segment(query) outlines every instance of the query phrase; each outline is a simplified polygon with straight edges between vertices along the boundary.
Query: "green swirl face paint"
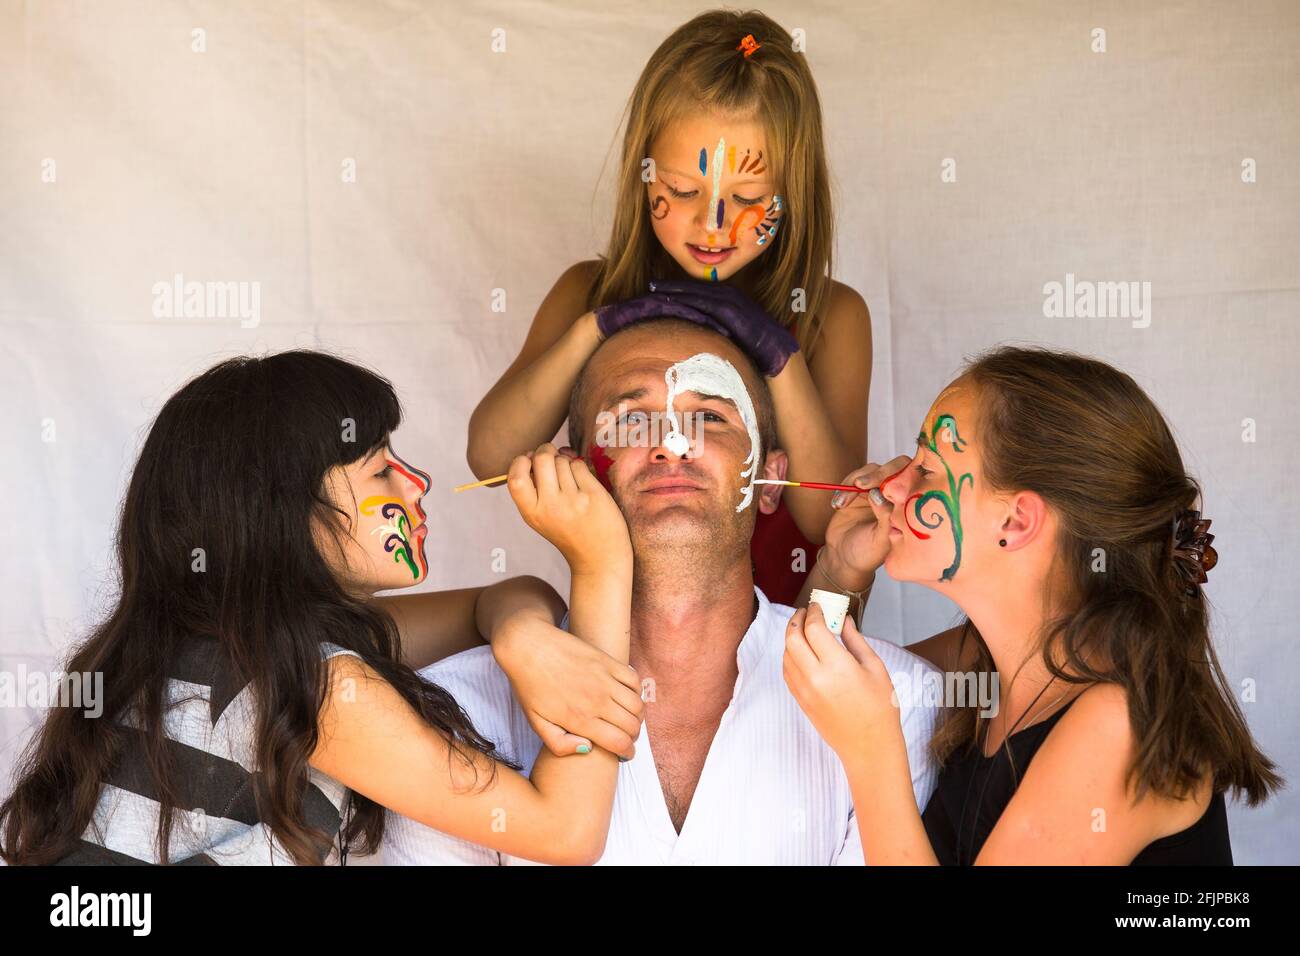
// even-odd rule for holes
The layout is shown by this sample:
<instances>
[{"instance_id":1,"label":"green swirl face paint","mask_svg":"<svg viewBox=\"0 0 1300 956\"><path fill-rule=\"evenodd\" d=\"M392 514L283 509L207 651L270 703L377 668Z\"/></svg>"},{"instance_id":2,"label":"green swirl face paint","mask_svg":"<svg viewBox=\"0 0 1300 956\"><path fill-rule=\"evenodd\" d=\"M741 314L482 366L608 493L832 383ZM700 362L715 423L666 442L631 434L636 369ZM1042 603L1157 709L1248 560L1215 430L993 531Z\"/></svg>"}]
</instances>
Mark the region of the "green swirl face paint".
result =
<instances>
[{"instance_id":1,"label":"green swirl face paint","mask_svg":"<svg viewBox=\"0 0 1300 956\"><path fill-rule=\"evenodd\" d=\"M954 543L954 560L943 572L939 581L951 581L960 566L963 535L961 522L960 503L961 490L966 483L973 487L974 479L970 472L964 473L958 478L947 460L938 448L938 438L942 433L949 437L953 452L961 454L966 444L959 434L955 419L949 414L937 415L928 436L922 431L918 438L918 444L924 444L938 457L945 469L948 486L946 490L932 490L913 494L904 504L904 520L912 534L923 541L931 536L913 526L908 513L909 507L920 525L933 531L943 525L943 515L935 512L932 523L922 513L923 506L932 501L937 501L947 515L952 528Z\"/></svg>"},{"instance_id":2,"label":"green swirl face paint","mask_svg":"<svg viewBox=\"0 0 1300 956\"><path fill-rule=\"evenodd\" d=\"M385 523L374 529L372 533L384 535L383 545L385 552L391 554L395 563L404 563L416 582L423 577L423 556L413 535L410 519L401 501L397 499L383 496L369 496L361 502L359 508L361 515L373 515L377 506Z\"/></svg>"}]
</instances>

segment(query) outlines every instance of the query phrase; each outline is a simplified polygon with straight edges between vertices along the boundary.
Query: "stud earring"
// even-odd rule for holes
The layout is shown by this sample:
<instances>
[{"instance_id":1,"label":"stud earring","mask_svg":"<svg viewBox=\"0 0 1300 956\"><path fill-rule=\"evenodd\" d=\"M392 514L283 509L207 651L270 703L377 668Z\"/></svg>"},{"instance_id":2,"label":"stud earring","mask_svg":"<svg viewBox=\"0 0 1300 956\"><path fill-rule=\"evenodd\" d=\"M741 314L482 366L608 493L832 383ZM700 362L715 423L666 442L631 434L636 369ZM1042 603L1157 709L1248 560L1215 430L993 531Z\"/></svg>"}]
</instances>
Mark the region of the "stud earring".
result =
<instances>
[{"instance_id":1,"label":"stud earring","mask_svg":"<svg viewBox=\"0 0 1300 956\"><path fill-rule=\"evenodd\" d=\"M999 546L1004 547L1005 547L1007 543L1006 539L1000 539L999 542Z\"/></svg>"}]
</instances>

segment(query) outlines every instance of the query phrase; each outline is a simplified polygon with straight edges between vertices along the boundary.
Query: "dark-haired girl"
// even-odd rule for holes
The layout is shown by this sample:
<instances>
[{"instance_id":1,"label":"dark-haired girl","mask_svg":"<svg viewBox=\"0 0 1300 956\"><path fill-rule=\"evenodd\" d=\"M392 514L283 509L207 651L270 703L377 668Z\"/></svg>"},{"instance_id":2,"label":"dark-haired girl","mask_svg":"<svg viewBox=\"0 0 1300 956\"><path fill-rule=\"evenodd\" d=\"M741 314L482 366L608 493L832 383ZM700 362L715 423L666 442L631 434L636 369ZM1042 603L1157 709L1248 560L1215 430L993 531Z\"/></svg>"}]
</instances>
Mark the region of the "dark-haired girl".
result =
<instances>
[{"instance_id":1,"label":"dark-haired girl","mask_svg":"<svg viewBox=\"0 0 1300 956\"><path fill-rule=\"evenodd\" d=\"M893 578L933 587L965 611L965 624L911 647L949 674L994 677L999 693L990 700L957 699L931 745L943 769L924 814L916 812L894 694L930 694L903 675L890 676L849 619L840 645L815 607L794 614L787 633L786 680L799 703L843 762L851 782L866 860L884 864L1231 864L1224 792L1230 789L1255 806L1282 784L1273 764L1257 747L1214 653L1201 584L1216 559L1207 524L1194 509L1199 495L1161 413L1130 377L1096 360L1046 350L1002 348L978 359L936 399L923 423L914 456L860 469L845 480L865 490L838 502L814 586L866 590L881 563Z\"/></svg>"},{"instance_id":2,"label":"dark-haired girl","mask_svg":"<svg viewBox=\"0 0 1300 956\"><path fill-rule=\"evenodd\" d=\"M374 592L416 585L426 578L425 474L396 455L390 439L402 416L391 384L370 372L324 353L299 351L223 362L187 384L165 404L149 433L129 484L116 545L122 589L113 612L70 657L67 673L103 673L103 716L55 706L25 755L15 790L0 807L0 855L9 863L321 863L338 847L378 848L387 808L466 839L545 863L589 863L602 853L620 754L629 752L640 718L639 683L627 663L632 552L621 513L584 464L557 457L549 445L513 461L509 490L525 521L561 549L573 572L571 635L555 627L565 608L553 589L526 577L488 587L375 600ZM537 710L586 731L598 749L552 725L539 728L560 756L544 752L527 779L478 734L448 693L421 680L413 669L490 637L505 669L523 680ZM557 703L567 697L592 704L580 718ZM546 654L545 668L515 666Z\"/></svg>"}]
</instances>

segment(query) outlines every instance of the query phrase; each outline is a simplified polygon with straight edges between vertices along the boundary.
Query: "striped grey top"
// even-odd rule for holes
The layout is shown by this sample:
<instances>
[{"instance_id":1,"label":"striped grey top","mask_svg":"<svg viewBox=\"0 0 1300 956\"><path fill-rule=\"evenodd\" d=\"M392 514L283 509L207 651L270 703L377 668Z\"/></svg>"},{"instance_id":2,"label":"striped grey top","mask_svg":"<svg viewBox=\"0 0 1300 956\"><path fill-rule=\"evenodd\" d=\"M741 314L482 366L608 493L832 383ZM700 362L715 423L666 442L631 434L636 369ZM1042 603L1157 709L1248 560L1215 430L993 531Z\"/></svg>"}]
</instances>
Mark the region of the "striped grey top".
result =
<instances>
[{"instance_id":1,"label":"striped grey top","mask_svg":"<svg viewBox=\"0 0 1300 956\"><path fill-rule=\"evenodd\" d=\"M178 797L171 834L170 861L179 865L293 865L293 860L259 817L252 786L256 776L254 736L255 706L252 686L235 678L215 638L188 638L169 679L169 707L164 716L164 728L177 770ZM60 865L136 865L157 863L156 838L161 806L148 768L143 735L132 713L120 721L132 736L108 780L103 786L96 811L77 848L60 860ZM306 822L336 837L341 827L348 790L342 783L312 767L303 805ZM333 644L321 642L322 659L356 653ZM337 847L322 862L333 862L338 856Z\"/></svg>"}]
</instances>

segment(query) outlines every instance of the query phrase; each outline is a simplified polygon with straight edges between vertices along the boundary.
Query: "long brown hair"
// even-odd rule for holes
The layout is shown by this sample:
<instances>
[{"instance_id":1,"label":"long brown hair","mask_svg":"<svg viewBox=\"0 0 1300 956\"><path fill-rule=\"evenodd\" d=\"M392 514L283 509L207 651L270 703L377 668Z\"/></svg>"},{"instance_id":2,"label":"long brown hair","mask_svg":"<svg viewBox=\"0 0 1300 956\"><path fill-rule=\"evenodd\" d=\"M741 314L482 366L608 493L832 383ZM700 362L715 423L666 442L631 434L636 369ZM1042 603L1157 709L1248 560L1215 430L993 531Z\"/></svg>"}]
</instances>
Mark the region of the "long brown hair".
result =
<instances>
[{"instance_id":1,"label":"long brown hair","mask_svg":"<svg viewBox=\"0 0 1300 956\"><path fill-rule=\"evenodd\" d=\"M134 715L160 805L156 857L167 864L180 773L164 724L176 662L190 638L215 639L227 667L252 689L256 704L254 793L260 818L298 864L321 863L332 837L307 823L304 800L328 676L319 645L329 641L358 653L430 725L444 732L468 764L471 749L500 758L446 691L425 681L402 661L396 625L386 612L351 595L333 576L307 529L317 520L337 534L346 534L322 486L328 468L358 460L384 444L402 417L391 383L370 371L325 353L302 350L222 362L185 385L166 402L149 432L128 486L115 545L121 592L111 613L69 657L66 673L103 673L103 713L93 718L73 707L54 706L24 754L16 787L0 807L0 857L10 864L51 864L76 848L95 811L101 790L132 738L118 718ZM344 841L372 853L383 837L384 807L355 792ZM201 543L207 556L204 573L193 573L190 550Z\"/></svg>"},{"instance_id":2,"label":"long brown hair","mask_svg":"<svg viewBox=\"0 0 1300 956\"><path fill-rule=\"evenodd\" d=\"M783 217L771 247L748 267L755 270L754 300L795 334L806 357L811 358L831 294L833 215L818 93L804 54L795 50L792 36L761 11L707 11L678 27L651 55L628 102L611 237L590 291L587 309L646 294L649 280L671 276L676 265L653 234L642 177L642 162L659 133L681 116L703 110L759 120L765 129L777 191L783 200ZM762 47L748 57L739 52L740 39L751 34ZM794 289L804 289L803 312L792 310Z\"/></svg>"},{"instance_id":3,"label":"long brown hair","mask_svg":"<svg viewBox=\"0 0 1300 956\"><path fill-rule=\"evenodd\" d=\"M1200 585L1190 586L1171 559L1175 516L1196 504L1201 490L1187 473L1173 435L1158 408L1130 376L1098 360L1045 349L1001 347L969 362L962 378L975 386L981 421L981 460L986 487L1001 491L1033 491L1042 497L1059 518L1058 566L1069 593L1059 596L1067 612L1045 623L1039 650L1050 673L1071 684L1114 683L1125 689L1137 752L1129 774L1139 798L1148 790L1177 799L1193 792L1207 770L1212 771L1214 792L1231 788L1254 806L1284 784L1274 765L1256 746L1211 642L1206 598ZM975 708L956 708L931 742L940 762L963 746L976 746L979 728ZM973 640L978 651L977 671L994 671L993 657L977 629L967 620L962 641Z\"/></svg>"}]
</instances>

